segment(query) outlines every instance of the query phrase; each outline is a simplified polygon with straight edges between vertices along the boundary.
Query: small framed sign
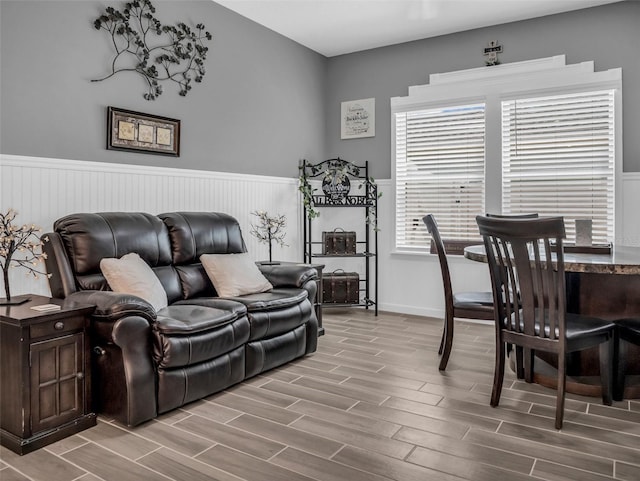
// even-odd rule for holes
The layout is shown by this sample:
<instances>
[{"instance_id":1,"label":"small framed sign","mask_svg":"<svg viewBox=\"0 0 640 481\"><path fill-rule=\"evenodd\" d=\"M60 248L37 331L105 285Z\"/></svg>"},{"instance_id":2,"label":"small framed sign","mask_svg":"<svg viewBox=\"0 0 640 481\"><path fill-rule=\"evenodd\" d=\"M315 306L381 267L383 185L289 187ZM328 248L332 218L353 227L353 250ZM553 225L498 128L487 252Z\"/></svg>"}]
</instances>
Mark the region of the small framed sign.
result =
<instances>
[{"instance_id":1,"label":"small framed sign","mask_svg":"<svg viewBox=\"0 0 640 481\"><path fill-rule=\"evenodd\" d=\"M375 137L375 98L357 100L344 102L341 103L341 139L347 139L369 137Z\"/></svg>"},{"instance_id":2,"label":"small framed sign","mask_svg":"<svg viewBox=\"0 0 640 481\"><path fill-rule=\"evenodd\" d=\"M109 106L107 116L107 150L122 150L134 152L149 153L174 156L180 156L180 120L157 116L117 108Z\"/></svg>"}]
</instances>

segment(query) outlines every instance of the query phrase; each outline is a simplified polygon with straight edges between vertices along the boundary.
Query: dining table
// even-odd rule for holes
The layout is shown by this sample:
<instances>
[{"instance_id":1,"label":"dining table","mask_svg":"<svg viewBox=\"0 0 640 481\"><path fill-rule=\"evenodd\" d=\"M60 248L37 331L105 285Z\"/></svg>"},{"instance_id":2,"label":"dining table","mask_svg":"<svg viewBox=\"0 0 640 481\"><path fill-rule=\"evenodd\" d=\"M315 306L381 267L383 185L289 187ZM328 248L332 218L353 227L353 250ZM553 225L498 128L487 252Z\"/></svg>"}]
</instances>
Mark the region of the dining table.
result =
<instances>
[{"instance_id":1,"label":"dining table","mask_svg":"<svg viewBox=\"0 0 640 481\"><path fill-rule=\"evenodd\" d=\"M640 318L640 246L614 246L607 248L580 248L568 247L563 250L566 285L566 296L567 312L611 320L633 317ZM571 354L567 362L567 391L588 396L600 396L599 371L599 355L597 347ZM554 388L556 376L553 370L557 364L553 354L536 352L534 382ZM628 346L626 353L627 375L640 377L640 346ZM487 263L487 258L484 245L473 245L464 248L464 256L469 259ZM628 383L624 393L624 398L640 398L640 383L635 385Z\"/></svg>"}]
</instances>

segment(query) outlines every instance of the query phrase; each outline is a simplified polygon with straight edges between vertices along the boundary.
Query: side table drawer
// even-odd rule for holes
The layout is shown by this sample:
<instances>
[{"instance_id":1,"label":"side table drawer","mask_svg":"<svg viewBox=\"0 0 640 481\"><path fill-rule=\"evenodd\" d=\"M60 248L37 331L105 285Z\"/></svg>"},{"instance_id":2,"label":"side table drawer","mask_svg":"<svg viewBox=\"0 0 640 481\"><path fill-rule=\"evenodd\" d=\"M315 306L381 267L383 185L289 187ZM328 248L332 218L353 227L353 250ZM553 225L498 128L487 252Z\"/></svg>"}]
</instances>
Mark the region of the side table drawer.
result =
<instances>
[{"instance_id":1,"label":"side table drawer","mask_svg":"<svg viewBox=\"0 0 640 481\"><path fill-rule=\"evenodd\" d=\"M83 329L85 320L84 316L73 316L71 317L33 324L30 327L30 335L32 339L48 336L56 336Z\"/></svg>"}]
</instances>

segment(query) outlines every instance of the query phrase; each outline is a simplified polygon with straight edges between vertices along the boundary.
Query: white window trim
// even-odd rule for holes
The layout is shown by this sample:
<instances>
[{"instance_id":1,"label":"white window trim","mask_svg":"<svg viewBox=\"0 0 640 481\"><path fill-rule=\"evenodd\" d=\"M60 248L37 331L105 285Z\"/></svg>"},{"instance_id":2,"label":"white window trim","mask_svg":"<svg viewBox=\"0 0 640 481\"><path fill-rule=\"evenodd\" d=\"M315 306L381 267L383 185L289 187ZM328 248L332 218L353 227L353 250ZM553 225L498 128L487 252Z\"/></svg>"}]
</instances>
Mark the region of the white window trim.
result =
<instances>
[{"instance_id":1,"label":"white window trim","mask_svg":"<svg viewBox=\"0 0 640 481\"><path fill-rule=\"evenodd\" d=\"M395 206L396 190L396 136L395 113L467 103L480 102L486 103L486 142L485 151L486 159L501 159L501 101L507 99L559 94L589 90L615 89L615 117L614 121L615 141L615 160L614 183L615 196L614 215L614 237L616 241L622 233L622 199L622 68L617 68L595 73L593 61L567 65L565 55L534 60L429 75L429 84L408 87L408 96L391 98L391 168L394 205L393 210L393 253L417 252L415 249L398 248L396 244L396 210ZM502 192L502 161L486 161L485 166L485 192ZM485 207L488 212L501 212L501 195L486 194ZM429 254L427 245L422 253Z\"/></svg>"}]
</instances>

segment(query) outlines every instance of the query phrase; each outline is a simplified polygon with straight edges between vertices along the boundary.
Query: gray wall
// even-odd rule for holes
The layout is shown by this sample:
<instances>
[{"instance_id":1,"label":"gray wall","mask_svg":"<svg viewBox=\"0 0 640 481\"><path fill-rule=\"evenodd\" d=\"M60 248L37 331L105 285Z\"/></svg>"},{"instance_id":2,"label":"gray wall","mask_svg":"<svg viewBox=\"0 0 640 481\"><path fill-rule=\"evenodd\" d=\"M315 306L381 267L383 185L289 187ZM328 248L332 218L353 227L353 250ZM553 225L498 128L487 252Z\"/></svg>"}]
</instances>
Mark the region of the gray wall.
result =
<instances>
[{"instance_id":1,"label":"gray wall","mask_svg":"<svg viewBox=\"0 0 640 481\"><path fill-rule=\"evenodd\" d=\"M330 58L328 67L326 116L327 124L326 152L329 157L337 156L360 163L369 159L372 176L379 178L390 178L391 172L390 97L407 96L407 86L427 84L429 74L453 71L484 66L483 47L496 38L503 46L505 52L499 56L502 63L514 62L565 54L568 64L594 60L597 71L621 67L623 72L623 106L624 172L640 172L640 136L637 129L640 123L640 1L634 0L525 21L501 25ZM340 102L371 97L376 97L376 136L371 138L340 140Z\"/></svg>"},{"instance_id":2,"label":"gray wall","mask_svg":"<svg viewBox=\"0 0 640 481\"><path fill-rule=\"evenodd\" d=\"M297 177L297 163L302 157L314 162L337 156L360 163L369 159L373 177L390 178L390 97L407 95L407 86L427 83L429 74L484 66L482 47L495 38L503 45L502 63L566 54L568 63L595 60L596 70L623 67L624 171L640 172L640 137L636 132L640 121L640 1L634 0L526 21L485 28L327 59L210 1L154 1L159 19L170 24L180 19L191 25L202 21L214 35L206 65L208 75L183 99L171 85L159 99L149 102L143 99L143 80L127 74L94 84L88 80L105 74L112 57L106 32L93 30L92 23L107 5L122 6L124 1L67 1L1 0L0 5L0 76L0 152L4 154L163 166L290 177ZM177 158L106 150L106 109L108 105L182 120L181 156ZM340 101L376 97L376 138L340 140Z\"/></svg>"},{"instance_id":3,"label":"gray wall","mask_svg":"<svg viewBox=\"0 0 640 481\"><path fill-rule=\"evenodd\" d=\"M326 58L210 1L154 1L159 19L170 25L180 20L191 25L202 22L214 36L206 62L207 73L202 84L195 84L187 97L180 97L176 88L167 85L163 94L155 101L143 100L144 81L134 74L122 74L102 82L91 83L90 79L106 75L112 58L108 33L93 29L93 22L109 4L121 9L125 2L117 0L91 1L0 1L1 26L0 149L3 154L162 166L230 172L296 177L300 158L321 159L324 154L324 103L326 71ZM179 119L182 123L181 154L180 158L106 150L106 106L111 106Z\"/></svg>"}]
</instances>

